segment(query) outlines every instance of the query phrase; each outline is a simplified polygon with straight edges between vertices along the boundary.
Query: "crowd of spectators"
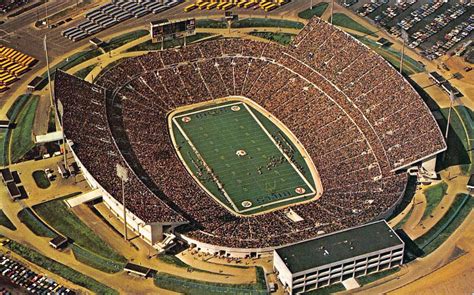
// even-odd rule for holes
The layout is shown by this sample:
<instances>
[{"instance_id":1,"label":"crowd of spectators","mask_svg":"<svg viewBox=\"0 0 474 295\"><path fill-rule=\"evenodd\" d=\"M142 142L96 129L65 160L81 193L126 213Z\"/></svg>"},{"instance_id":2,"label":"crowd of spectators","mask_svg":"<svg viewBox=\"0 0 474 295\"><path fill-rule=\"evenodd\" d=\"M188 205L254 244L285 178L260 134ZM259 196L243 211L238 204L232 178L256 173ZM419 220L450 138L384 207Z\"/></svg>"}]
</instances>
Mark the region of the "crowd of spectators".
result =
<instances>
[{"instance_id":1,"label":"crowd of spectators","mask_svg":"<svg viewBox=\"0 0 474 295\"><path fill-rule=\"evenodd\" d=\"M185 218L189 223L177 230L205 243L241 248L275 246L310 238L320 234L367 222L387 213L400 198L406 185L406 174L395 174L395 169L440 151L445 145L436 123L418 94L389 64L345 33L316 18L310 21L289 47L246 40L217 40L195 44L179 50L172 49L127 59L100 76L95 86L63 74L56 78L56 95L65 105L65 134L75 142L74 149L85 166L104 188L119 200L119 181L114 175L115 163L126 163L129 152L115 147L112 129L119 128L106 120L108 109L104 99L105 88L115 95L130 146L146 176L151 178L160 191L160 195L153 194L141 180L146 178L139 174L134 178L129 192L135 201L128 209L147 222L180 221ZM316 201L297 204L290 208L304 220L296 222L287 217L286 208L254 216L237 216L218 204L202 190L189 174L177 155L169 134L167 115L178 107L232 95L248 97L274 115L295 135L311 156L322 182L323 196Z\"/></svg>"}]
</instances>

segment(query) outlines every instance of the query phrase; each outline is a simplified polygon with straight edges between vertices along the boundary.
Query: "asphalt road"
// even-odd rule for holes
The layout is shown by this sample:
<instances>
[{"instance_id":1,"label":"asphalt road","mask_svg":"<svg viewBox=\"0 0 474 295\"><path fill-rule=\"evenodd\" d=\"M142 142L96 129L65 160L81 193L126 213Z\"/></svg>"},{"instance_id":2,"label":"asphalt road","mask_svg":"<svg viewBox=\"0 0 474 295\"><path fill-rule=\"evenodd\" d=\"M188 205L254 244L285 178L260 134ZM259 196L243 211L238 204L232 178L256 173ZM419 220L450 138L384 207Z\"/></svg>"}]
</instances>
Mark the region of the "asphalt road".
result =
<instances>
[{"instance_id":1,"label":"asphalt road","mask_svg":"<svg viewBox=\"0 0 474 295\"><path fill-rule=\"evenodd\" d=\"M17 48L30 55L42 61L44 53L42 43L45 34L48 34L48 45L49 53L52 58L63 54L87 43L90 38L84 39L78 42L73 42L61 36L61 32L66 29L74 26L85 20L84 16L79 17L64 25L51 29L38 29L33 26L38 18L43 18L46 14L46 3L37 8L10 19L6 19L6 22L0 26L0 44ZM175 19L199 16L204 16L212 18L224 17L224 12L219 10L203 11L197 10L187 13L183 12L183 7L187 4L181 4L157 15L153 14L149 14L143 17L136 19L129 19L113 27L94 35L94 37L103 38L107 36L121 31L127 28L143 26L148 29L149 21L168 18ZM234 13L263 17L267 16L274 17L285 17L296 15L297 12L304 9L309 6L310 0L293 1L286 5L269 13L261 10L247 9L232 9ZM76 0L49 0L52 2L48 4L48 12L50 15L76 3Z\"/></svg>"}]
</instances>

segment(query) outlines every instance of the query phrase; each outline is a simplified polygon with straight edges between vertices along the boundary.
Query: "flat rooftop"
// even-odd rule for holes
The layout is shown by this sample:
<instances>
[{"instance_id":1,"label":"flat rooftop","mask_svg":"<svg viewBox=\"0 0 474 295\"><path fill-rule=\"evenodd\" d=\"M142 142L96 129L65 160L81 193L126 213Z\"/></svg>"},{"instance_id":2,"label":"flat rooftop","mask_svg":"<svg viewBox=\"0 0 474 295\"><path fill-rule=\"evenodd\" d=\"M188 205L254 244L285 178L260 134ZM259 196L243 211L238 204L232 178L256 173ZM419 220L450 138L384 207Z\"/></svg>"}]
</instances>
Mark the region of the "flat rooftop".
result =
<instances>
[{"instance_id":1,"label":"flat rooftop","mask_svg":"<svg viewBox=\"0 0 474 295\"><path fill-rule=\"evenodd\" d=\"M281 248L276 250L277 253L285 263L291 272L295 273L323 266L332 263L395 246L404 244L400 239L384 220L379 221L329 234L312 240L302 242Z\"/></svg>"}]
</instances>

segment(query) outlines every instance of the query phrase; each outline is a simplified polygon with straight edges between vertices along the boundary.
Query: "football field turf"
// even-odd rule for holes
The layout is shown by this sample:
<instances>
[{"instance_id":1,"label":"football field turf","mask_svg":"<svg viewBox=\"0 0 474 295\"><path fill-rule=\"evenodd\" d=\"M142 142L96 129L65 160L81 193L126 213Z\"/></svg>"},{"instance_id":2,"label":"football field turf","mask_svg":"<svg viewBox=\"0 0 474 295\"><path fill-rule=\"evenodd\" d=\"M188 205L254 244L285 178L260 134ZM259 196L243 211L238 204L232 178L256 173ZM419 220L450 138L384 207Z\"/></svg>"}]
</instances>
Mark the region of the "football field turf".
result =
<instances>
[{"instance_id":1,"label":"football field turf","mask_svg":"<svg viewBox=\"0 0 474 295\"><path fill-rule=\"evenodd\" d=\"M298 150L283 137L275 125L269 131L265 126L271 122L246 103L234 101L186 111L175 114L172 118L172 128L177 149L187 168L210 194L231 210L240 214L253 214L284 205L310 199L315 195L311 176L302 168L301 161L302 157Z\"/></svg>"}]
</instances>

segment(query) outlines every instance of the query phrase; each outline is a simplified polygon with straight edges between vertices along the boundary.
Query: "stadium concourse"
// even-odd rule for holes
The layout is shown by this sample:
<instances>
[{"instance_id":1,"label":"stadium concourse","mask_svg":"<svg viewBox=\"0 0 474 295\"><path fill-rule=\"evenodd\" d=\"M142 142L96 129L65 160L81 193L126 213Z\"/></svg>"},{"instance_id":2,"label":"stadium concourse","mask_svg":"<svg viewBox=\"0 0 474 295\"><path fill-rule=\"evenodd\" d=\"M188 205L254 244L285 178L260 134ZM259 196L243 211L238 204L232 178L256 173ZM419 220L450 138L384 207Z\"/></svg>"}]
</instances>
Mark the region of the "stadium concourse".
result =
<instances>
[{"instance_id":1,"label":"stadium concourse","mask_svg":"<svg viewBox=\"0 0 474 295\"><path fill-rule=\"evenodd\" d=\"M126 185L127 204L129 225L152 245L159 242L172 232L199 250L221 255L258 255L279 246L307 239L388 216L401 199L407 182L406 168L433 157L447 148L441 132L425 103L407 81L381 57L342 31L318 18L313 18L295 38L290 46L284 47L277 44L235 39L208 41L178 49L171 49L124 60L103 72L93 85L61 72L56 75L55 93L63 110L63 123L66 137L91 186L103 189L105 203L121 216L121 184L115 172L116 163L126 165L133 176ZM178 107L229 96L245 96L278 118L295 135L311 157L321 178L324 195L318 200L248 217L235 215L209 197L193 179L177 156L168 132L167 115ZM300 217L298 222L289 218L288 210Z\"/></svg>"}]
</instances>

